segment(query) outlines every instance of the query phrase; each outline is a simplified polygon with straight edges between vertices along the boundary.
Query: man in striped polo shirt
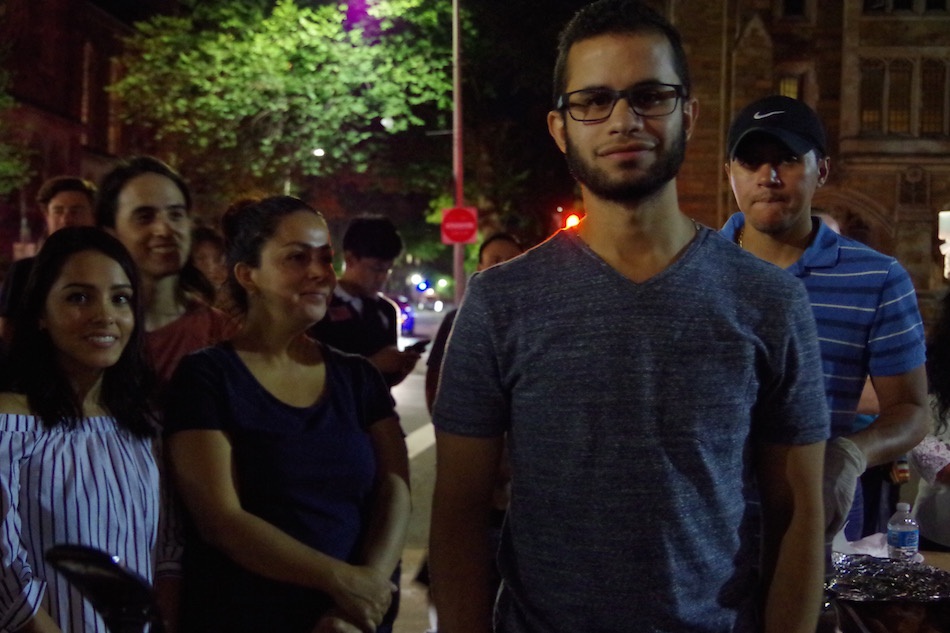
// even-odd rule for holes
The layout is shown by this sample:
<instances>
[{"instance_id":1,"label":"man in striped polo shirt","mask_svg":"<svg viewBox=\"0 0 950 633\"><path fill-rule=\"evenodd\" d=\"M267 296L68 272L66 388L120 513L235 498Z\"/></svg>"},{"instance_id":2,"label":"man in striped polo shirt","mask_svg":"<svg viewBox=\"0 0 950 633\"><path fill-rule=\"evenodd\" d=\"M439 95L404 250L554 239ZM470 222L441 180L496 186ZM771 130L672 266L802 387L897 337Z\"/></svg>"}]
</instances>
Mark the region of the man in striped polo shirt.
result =
<instances>
[{"instance_id":1,"label":"man in striped polo shirt","mask_svg":"<svg viewBox=\"0 0 950 633\"><path fill-rule=\"evenodd\" d=\"M756 256L788 270L806 285L817 324L827 396L832 422L832 438L826 448L824 490L828 541L847 522L846 534L851 541L861 537L863 516L858 478L867 467L892 461L918 444L928 430L924 334L913 283L897 261L849 238L838 235L810 212L814 192L828 179L829 167L824 128L814 111L799 100L772 95L749 105L738 114L729 129L727 173L739 210L721 229L725 236ZM855 423L856 409L865 382L869 374L880 403L880 415L869 427L859 430Z\"/></svg>"}]
</instances>

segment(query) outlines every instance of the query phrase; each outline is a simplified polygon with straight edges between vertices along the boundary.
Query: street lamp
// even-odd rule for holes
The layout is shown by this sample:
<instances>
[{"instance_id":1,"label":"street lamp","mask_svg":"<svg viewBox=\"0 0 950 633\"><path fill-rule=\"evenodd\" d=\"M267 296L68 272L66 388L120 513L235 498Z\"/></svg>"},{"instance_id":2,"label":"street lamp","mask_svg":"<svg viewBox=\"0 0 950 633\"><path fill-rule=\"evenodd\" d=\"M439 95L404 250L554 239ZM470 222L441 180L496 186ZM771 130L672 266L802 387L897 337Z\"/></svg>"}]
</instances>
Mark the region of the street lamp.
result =
<instances>
[{"instance_id":1,"label":"street lamp","mask_svg":"<svg viewBox=\"0 0 950 633\"><path fill-rule=\"evenodd\" d=\"M459 0L453 0L453 23L452 27L453 39L453 169L455 180L455 208L465 207L463 180L462 98L461 65L461 38L459 8ZM455 243L453 247L453 275L455 282L455 303L459 304L464 294L466 281L464 268L465 254L465 244Z\"/></svg>"},{"instance_id":2,"label":"street lamp","mask_svg":"<svg viewBox=\"0 0 950 633\"><path fill-rule=\"evenodd\" d=\"M938 238L942 243L939 247L940 252L944 258L944 268L943 275L945 279L950 279L950 210L946 210L938 212Z\"/></svg>"}]
</instances>

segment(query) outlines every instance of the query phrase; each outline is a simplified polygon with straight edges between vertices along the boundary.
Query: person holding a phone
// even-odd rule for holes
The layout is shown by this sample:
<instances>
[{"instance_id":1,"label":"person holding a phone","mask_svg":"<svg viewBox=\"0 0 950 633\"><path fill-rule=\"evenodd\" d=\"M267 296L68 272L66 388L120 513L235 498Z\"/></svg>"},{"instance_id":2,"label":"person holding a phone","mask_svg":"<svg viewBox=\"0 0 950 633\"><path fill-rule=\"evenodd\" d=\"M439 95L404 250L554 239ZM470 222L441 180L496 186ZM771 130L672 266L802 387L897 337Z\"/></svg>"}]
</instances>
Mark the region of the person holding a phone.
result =
<instances>
[{"instance_id":1,"label":"person holding a phone","mask_svg":"<svg viewBox=\"0 0 950 633\"><path fill-rule=\"evenodd\" d=\"M415 367L423 350L398 349L398 306L381 293L390 275L394 261L403 249L402 239L391 220L383 216L362 216L352 220L343 236L344 270L339 279L325 317L309 331L310 335L324 343L339 350L364 356L380 370L390 387L402 382Z\"/></svg>"},{"instance_id":2,"label":"person holding a phone","mask_svg":"<svg viewBox=\"0 0 950 633\"><path fill-rule=\"evenodd\" d=\"M425 351L431 341L428 339L422 339L406 347L403 351L410 351L415 352L421 354Z\"/></svg>"}]
</instances>

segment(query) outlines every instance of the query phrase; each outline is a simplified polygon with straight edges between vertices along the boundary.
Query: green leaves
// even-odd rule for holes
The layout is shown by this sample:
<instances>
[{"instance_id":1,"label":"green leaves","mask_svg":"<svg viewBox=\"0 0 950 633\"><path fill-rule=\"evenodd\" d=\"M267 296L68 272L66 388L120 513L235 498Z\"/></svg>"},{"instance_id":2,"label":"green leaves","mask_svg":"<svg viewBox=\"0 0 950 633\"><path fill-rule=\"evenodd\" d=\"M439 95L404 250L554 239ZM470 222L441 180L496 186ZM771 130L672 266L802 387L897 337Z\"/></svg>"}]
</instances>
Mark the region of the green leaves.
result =
<instances>
[{"instance_id":1,"label":"green leaves","mask_svg":"<svg viewBox=\"0 0 950 633\"><path fill-rule=\"evenodd\" d=\"M342 170L362 171L372 164L378 149L398 135L451 107L450 0L371 0L366 14L349 23L347 6L301 6L293 0L279 0L271 7L221 1L196 3L196 10L186 17L158 17L137 25L121 60L125 75L110 88L121 100L123 120L152 131L154 145L140 149L175 156L182 171L199 186L218 190L223 197L252 187L273 190L308 176L326 176ZM379 123L385 117L394 122L388 130ZM312 153L317 147L326 153L318 159Z\"/></svg>"},{"instance_id":2,"label":"green leaves","mask_svg":"<svg viewBox=\"0 0 950 633\"><path fill-rule=\"evenodd\" d=\"M13 139L12 131L4 119L0 119L0 195L5 195L27 183L31 175L29 156L24 146ZM8 74L0 69L0 112L13 108L14 100L6 91L9 79Z\"/></svg>"}]
</instances>

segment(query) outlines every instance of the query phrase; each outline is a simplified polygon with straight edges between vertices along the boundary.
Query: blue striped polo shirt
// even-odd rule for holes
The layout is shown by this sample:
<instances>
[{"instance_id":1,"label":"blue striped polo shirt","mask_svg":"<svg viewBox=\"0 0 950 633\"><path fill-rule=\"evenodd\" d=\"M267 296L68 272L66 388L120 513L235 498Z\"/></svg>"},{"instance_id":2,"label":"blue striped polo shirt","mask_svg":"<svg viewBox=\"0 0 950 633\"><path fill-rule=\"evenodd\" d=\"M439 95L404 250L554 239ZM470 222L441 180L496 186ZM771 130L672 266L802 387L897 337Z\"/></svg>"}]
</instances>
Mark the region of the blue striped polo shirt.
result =
<instances>
[{"instance_id":1,"label":"blue striped polo shirt","mask_svg":"<svg viewBox=\"0 0 950 633\"><path fill-rule=\"evenodd\" d=\"M817 235L798 261L787 269L805 284L816 321L829 409L831 413L833 437L848 435L858 430L855 426L855 411L867 376L895 376L909 371L925 363L925 336L914 287L908 274L896 260L852 239L837 234L817 218L812 219L818 226ZM745 222L743 213L735 213L720 232L732 241Z\"/></svg>"}]
</instances>

